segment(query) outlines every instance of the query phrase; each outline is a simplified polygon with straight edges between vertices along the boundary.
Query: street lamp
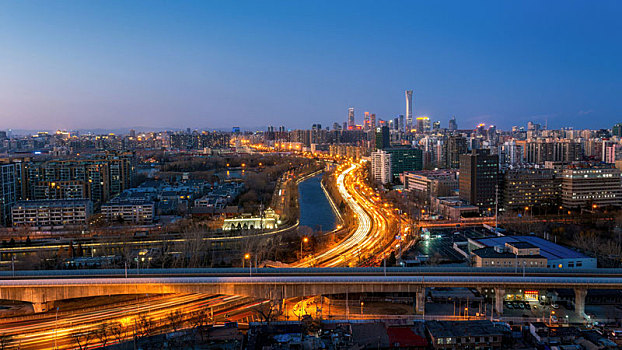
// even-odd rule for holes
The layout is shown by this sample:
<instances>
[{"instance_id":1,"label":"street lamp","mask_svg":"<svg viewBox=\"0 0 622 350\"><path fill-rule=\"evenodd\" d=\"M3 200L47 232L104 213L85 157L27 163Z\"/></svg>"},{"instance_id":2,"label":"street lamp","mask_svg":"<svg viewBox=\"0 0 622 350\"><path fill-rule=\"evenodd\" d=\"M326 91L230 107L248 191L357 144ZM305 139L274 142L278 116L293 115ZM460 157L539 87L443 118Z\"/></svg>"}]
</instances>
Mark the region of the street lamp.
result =
<instances>
[{"instance_id":1,"label":"street lamp","mask_svg":"<svg viewBox=\"0 0 622 350\"><path fill-rule=\"evenodd\" d=\"M243 269L244 267L244 262L245 260L249 260L249 276L252 276L252 264L250 260L250 256L251 257L249 253L247 253L244 255L243 264Z\"/></svg>"},{"instance_id":2,"label":"street lamp","mask_svg":"<svg viewBox=\"0 0 622 350\"><path fill-rule=\"evenodd\" d=\"M308 241L308 236L307 238L306 236L302 238L300 245L300 259L304 258L303 257L303 243L307 243Z\"/></svg>"},{"instance_id":3,"label":"street lamp","mask_svg":"<svg viewBox=\"0 0 622 350\"><path fill-rule=\"evenodd\" d=\"M555 311L553 310L551 310L549 317L549 325L551 325L552 317L554 314L555 316Z\"/></svg>"}]
</instances>

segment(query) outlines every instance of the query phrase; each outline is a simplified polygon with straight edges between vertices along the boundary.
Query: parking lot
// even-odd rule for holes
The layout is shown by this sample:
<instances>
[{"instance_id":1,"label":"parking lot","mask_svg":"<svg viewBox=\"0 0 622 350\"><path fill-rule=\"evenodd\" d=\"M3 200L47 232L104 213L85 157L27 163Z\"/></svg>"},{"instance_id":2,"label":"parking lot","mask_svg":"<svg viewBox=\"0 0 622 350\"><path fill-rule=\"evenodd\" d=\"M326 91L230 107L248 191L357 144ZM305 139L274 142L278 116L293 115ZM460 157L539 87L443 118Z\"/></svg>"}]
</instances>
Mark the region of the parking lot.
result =
<instances>
[{"instance_id":1,"label":"parking lot","mask_svg":"<svg viewBox=\"0 0 622 350\"><path fill-rule=\"evenodd\" d=\"M486 230L479 228L469 228L460 230L452 229L431 229L429 239L419 241L413 248L408 251L406 255L410 258L417 256L424 256L430 258L435 256L440 259L439 264L466 264L466 258L454 249L452 245L456 242L466 242L468 238L483 238L489 236Z\"/></svg>"}]
</instances>

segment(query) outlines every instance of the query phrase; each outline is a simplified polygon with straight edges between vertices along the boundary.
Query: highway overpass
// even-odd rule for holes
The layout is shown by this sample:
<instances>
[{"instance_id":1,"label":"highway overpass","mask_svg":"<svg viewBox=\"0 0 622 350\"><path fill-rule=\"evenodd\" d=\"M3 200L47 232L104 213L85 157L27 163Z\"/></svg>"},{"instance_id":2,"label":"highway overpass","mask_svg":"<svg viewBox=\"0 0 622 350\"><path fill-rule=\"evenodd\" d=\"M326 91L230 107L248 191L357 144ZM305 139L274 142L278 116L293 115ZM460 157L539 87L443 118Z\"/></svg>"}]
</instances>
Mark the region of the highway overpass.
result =
<instances>
[{"instance_id":1,"label":"highway overpass","mask_svg":"<svg viewBox=\"0 0 622 350\"><path fill-rule=\"evenodd\" d=\"M129 294L201 293L250 296L257 298L281 300L294 297L354 293L416 293L416 311L422 311L425 303L425 288L436 287L463 287L495 289L495 307L500 314L503 309L503 297L506 289L539 289L570 288L575 290L576 299L575 304L577 312L583 313L585 296L588 289L622 289L622 271L615 269L586 270L582 272L559 269L535 269L517 273L511 270L501 269L496 270L472 268L410 269L394 268L385 270L381 268L340 268L336 269L214 269L165 269L143 270L141 275L134 271L118 270L29 271L18 271L14 277L11 271L0 273L0 299L25 301L33 304L36 312L46 311L53 301L86 297Z\"/></svg>"}]
</instances>

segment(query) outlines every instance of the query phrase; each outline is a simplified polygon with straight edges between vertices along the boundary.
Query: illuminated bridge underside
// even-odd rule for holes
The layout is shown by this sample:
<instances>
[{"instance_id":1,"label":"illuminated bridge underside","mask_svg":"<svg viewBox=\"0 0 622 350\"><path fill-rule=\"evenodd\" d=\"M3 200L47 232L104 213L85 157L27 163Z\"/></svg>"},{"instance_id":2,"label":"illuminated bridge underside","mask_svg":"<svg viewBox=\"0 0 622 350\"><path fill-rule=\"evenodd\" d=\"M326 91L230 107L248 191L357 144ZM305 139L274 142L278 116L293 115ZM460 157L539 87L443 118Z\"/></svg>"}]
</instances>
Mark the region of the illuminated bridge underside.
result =
<instances>
[{"instance_id":1,"label":"illuminated bridge underside","mask_svg":"<svg viewBox=\"0 0 622 350\"><path fill-rule=\"evenodd\" d=\"M33 303L36 311L45 311L47 303L58 300L87 297L126 294L148 294L195 293L238 295L270 299L280 299L293 297L350 293L381 293L400 292L421 293L424 287L465 287L502 289L517 288L547 289L554 288L597 289L622 289L622 278L614 277L524 277L502 276L339 276L303 276L263 277L169 277L147 278L104 278L13 280L0 280L0 299L25 301Z\"/></svg>"}]
</instances>

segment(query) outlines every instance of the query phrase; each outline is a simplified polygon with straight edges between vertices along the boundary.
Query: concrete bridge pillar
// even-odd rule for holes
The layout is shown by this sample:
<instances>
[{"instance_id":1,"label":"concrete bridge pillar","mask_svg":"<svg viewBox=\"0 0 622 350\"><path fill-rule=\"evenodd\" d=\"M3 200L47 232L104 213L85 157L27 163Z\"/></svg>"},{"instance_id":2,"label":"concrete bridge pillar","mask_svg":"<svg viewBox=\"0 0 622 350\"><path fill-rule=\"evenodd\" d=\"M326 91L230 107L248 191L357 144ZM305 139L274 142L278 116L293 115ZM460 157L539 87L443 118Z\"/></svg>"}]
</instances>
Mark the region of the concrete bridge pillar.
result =
<instances>
[{"instance_id":1,"label":"concrete bridge pillar","mask_svg":"<svg viewBox=\"0 0 622 350\"><path fill-rule=\"evenodd\" d=\"M503 315L503 302L505 293L505 289L503 288L495 288L495 309L499 315Z\"/></svg>"},{"instance_id":2,"label":"concrete bridge pillar","mask_svg":"<svg viewBox=\"0 0 622 350\"><path fill-rule=\"evenodd\" d=\"M415 308L415 312L418 314L425 314L426 293L426 289L424 287L422 290L416 293Z\"/></svg>"},{"instance_id":3,"label":"concrete bridge pillar","mask_svg":"<svg viewBox=\"0 0 622 350\"><path fill-rule=\"evenodd\" d=\"M34 312L36 313L40 313L48 311L53 305L53 303L49 302L33 302L32 304Z\"/></svg>"},{"instance_id":4,"label":"concrete bridge pillar","mask_svg":"<svg viewBox=\"0 0 622 350\"><path fill-rule=\"evenodd\" d=\"M585 300L587 293L587 289L581 288L576 288L574 289L575 295L575 311L579 316L583 316L585 312Z\"/></svg>"}]
</instances>

